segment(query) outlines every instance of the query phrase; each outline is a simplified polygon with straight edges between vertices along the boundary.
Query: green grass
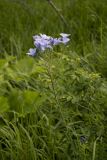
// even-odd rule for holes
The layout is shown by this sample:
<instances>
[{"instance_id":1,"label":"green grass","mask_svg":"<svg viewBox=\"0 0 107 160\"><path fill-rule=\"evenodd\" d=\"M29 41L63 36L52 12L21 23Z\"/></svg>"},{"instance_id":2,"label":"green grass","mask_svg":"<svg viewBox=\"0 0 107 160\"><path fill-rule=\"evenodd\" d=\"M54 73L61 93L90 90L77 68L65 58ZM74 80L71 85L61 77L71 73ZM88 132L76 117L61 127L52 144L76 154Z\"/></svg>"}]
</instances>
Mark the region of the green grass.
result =
<instances>
[{"instance_id":1,"label":"green grass","mask_svg":"<svg viewBox=\"0 0 107 160\"><path fill-rule=\"evenodd\" d=\"M99 0L95 1L91 0L54 0L55 5L59 8L61 13L67 21L69 28L64 25L60 18L46 0L18 0L5 0L0 2L0 154L1 160L72 160L106 160L107 158L106 152L107 144L107 129L106 125L107 121L107 79L107 69L106 65L107 59L107 29L106 25L107 21L107 4L106 0ZM57 37L62 32L71 33L71 40L68 46L55 47L53 52L47 51L43 54L39 54L36 58L28 57L26 54L33 45L32 35L42 33Z\"/></svg>"}]
</instances>

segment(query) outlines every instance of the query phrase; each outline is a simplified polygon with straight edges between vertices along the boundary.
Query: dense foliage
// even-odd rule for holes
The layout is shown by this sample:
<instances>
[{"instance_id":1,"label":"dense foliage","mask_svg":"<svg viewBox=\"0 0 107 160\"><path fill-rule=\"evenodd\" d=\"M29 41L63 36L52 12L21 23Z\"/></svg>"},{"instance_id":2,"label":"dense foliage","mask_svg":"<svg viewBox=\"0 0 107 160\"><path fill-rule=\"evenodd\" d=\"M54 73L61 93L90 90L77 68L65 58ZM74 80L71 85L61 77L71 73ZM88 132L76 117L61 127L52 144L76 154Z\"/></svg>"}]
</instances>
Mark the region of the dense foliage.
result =
<instances>
[{"instance_id":1,"label":"dense foliage","mask_svg":"<svg viewBox=\"0 0 107 160\"><path fill-rule=\"evenodd\" d=\"M106 160L107 156L106 152L107 148L107 129L106 125L107 121L107 83L106 56L107 28L106 26L107 4L106 0L99 1L87 0L59 0L54 1L57 6L62 9L62 13L68 22L70 28L65 27L60 19L45 0L41 1L25 0L21 1L15 0L5 0L0 2L0 32L0 69L0 156L1 160L72 160ZM53 50L46 50L38 54L34 57L27 55L28 49L33 46L32 37L35 34L43 33L52 35L56 37L62 32L66 32L71 34L71 41L66 47L63 43L59 46L55 46Z\"/></svg>"}]
</instances>

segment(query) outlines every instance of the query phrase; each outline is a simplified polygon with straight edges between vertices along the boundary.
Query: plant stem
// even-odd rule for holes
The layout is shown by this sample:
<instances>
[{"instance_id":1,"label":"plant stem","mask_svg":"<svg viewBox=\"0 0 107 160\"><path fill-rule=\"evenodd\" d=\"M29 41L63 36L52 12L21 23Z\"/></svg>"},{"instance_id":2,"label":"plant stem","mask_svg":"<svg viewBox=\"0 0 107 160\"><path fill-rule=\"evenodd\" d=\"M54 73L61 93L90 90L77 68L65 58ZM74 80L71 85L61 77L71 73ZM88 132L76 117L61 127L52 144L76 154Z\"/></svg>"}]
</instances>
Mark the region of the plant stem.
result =
<instances>
[{"instance_id":1,"label":"plant stem","mask_svg":"<svg viewBox=\"0 0 107 160\"><path fill-rule=\"evenodd\" d=\"M98 136L94 142L93 149L93 151L92 160L95 160L96 152L96 148L97 142L99 139L99 138Z\"/></svg>"},{"instance_id":2,"label":"plant stem","mask_svg":"<svg viewBox=\"0 0 107 160\"><path fill-rule=\"evenodd\" d=\"M70 29L70 27L64 17L60 12L58 8L56 6L52 1L53 0L47 0L48 2L52 7L60 18L61 20L68 29L69 31Z\"/></svg>"}]
</instances>

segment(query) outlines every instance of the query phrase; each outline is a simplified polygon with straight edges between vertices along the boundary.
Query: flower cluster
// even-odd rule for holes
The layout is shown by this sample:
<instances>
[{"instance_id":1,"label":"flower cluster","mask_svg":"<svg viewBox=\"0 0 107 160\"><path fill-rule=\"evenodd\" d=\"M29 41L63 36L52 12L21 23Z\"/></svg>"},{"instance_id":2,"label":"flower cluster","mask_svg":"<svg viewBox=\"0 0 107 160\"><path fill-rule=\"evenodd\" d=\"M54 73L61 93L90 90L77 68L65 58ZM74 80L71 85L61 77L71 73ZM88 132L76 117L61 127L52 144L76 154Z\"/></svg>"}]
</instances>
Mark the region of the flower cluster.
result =
<instances>
[{"instance_id":1,"label":"flower cluster","mask_svg":"<svg viewBox=\"0 0 107 160\"><path fill-rule=\"evenodd\" d=\"M34 42L34 44L35 48L30 48L28 53L27 54L27 55L34 56L35 56L38 51L43 52L47 49L53 49L53 46L58 45L62 43L63 44L67 44L70 40L68 37L71 35L69 34L61 33L59 38L55 38L48 36L44 34L37 35L33 36Z\"/></svg>"}]
</instances>

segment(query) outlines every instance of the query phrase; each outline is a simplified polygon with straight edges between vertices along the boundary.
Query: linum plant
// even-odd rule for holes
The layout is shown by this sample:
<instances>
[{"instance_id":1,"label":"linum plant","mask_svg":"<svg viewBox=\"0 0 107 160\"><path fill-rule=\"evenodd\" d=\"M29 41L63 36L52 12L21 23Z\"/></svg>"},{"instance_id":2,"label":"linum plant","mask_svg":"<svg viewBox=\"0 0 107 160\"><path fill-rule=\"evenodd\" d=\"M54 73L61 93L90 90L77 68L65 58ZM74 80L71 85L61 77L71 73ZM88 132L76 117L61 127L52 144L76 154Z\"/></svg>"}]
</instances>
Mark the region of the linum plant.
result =
<instances>
[{"instance_id":1,"label":"linum plant","mask_svg":"<svg viewBox=\"0 0 107 160\"><path fill-rule=\"evenodd\" d=\"M48 50L50 50L50 52L53 51L53 47L56 46L63 44L66 45L70 40L69 38L70 34L62 33L60 33L60 37L58 38L54 38L50 36L48 36L45 34L35 35L33 36L34 42L34 44L35 48L30 48L28 53L27 54L27 55L35 57L38 53L43 53ZM49 76L51 81L52 91L54 95L57 105L58 105L59 102L58 101L55 89L54 80L53 82L53 77L52 77L50 68L51 68L48 62L47 61L46 59L45 64L46 68L48 76ZM49 59L50 57L49 61L51 61L51 56L48 55Z\"/></svg>"},{"instance_id":2,"label":"linum plant","mask_svg":"<svg viewBox=\"0 0 107 160\"><path fill-rule=\"evenodd\" d=\"M30 48L28 53L27 54L27 55L35 57L33 56L35 56L39 53L42 52L42 53L46 51L48 48L50 51L50 53L53 49L53 47L61 44L65 44L65 45L71 40L68 38L70 35L71 34L61 33L60 32L60 37L58 38L54 38L50 36L45 35L47 34L42 34L33 36L35 48ZM51 80L52 90L53 88L53 93L57 102L58 103L55 89L52 77L50 72L50 68L47 62L46 61L46 65L48 76L49 76Z\"/></svg>"},{"instance_id":3,"label":"linum plant","mask_svg":"<svg viewBox=\"0 0 107 160\"><path fill-rule=\"evenodd\" d=\"M48 52L52 52L54 47L54 46L58 46L62 44L66 45L70 40L69 35L70 37L70 34L62 33L60 33L60 37L58 38L54 38L45 34L34 35L33 37L34 41L34 44L35 48L30 48L28 53L26 54L30 56L36 57L36 55L40 53L43 53L48 50L50 51ZM51 61L51 59L52 61L51 56L49 56L50 54L46 56L50 58L47 60L45 59L42 60L45 61L45 65L47 72L48 75L50 79L51 83L52 92L54 96L56 103L57 107L58 106L60 105L59 104L57 96L54 82L53 77L51 71L50 67L51 68L50 63L48 63L48 60ZM61 114L62 114L60 108L59 106L59 108ZM62 117L63 119L63 114Z\"/></svg>"},{"instance_id":4,"label":"linum plant","mask_svg":"<svg viewBox=\"0 0 107 160\"><path fill-rule=\"evenodd\" d=\"M54 46L58 46L58 45L62 44L66 45L70 40L69 38L70 34L62 33L60 33L60 37L58 38L54 38L50 36L45 35L47 34L42 34L33 36L34 42L34 44L35 48L30 48L28 53L27 54L27 55L35 57L38 53L43 53L48 50L50 50L50 52L52 51ZM55 87L52 75L51 76L51 72L49 64L46 59L45 64L46 68L48 76L49 76L51 81L52 91L54 95L57 105L58 105L59 102L58 101L55 89ZM50 57L49 61L51 61L51 58L48 54L48 57Z\"/></svg>"}]
</instances>

